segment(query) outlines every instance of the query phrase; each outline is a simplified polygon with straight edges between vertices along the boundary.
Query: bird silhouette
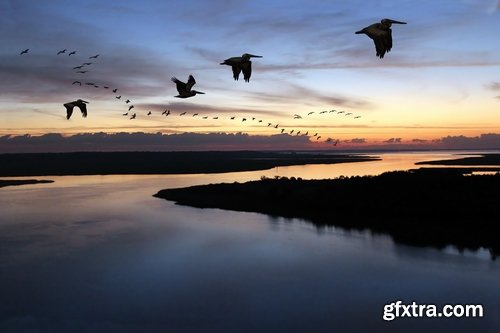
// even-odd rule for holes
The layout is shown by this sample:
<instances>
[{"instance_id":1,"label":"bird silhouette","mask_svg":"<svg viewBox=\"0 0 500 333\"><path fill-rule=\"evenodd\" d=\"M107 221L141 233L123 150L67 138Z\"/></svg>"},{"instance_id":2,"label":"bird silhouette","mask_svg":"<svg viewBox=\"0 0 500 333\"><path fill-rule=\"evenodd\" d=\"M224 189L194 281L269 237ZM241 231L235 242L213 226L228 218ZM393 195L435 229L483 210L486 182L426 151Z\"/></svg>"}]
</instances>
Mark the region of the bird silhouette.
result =
<instances>
[{"instance_id":1,"label":"bird silhouette","mask_svg":"<svg viewBox=\"0 0 500 333\"><path fill-rule=\"evenodd\" d=\"M135 113L131 116L130 120L131 118L131 120L136 118L136 113Z\"/></svg>"},{"instance_id":2,"label":"bird silhouette","mask_svg":"<svg viewBox=\"0 0 500 333\"><path fill-rule=\"evenodd\" d=\"M354 34L365 34L372 39L375 45L376 54L381 60L385 54L391 50L393 44L392 39L392 30L390 29L392 24L406 24L406 22L403 22L385 18L380 21L382 22L373 24L358 31Z\"/></svg>"},{"instance_id":3,"label":"bird silhouette","mask_svg":"<svg viewBox=\"0 0 500 333\"><path fill-rule=\"evenodd\" d=\"M191 116L194 117L198 115L198 113L195 113Z\"/></svg>"},{"instance_id":4,"label":"bird silhouette","mask_svg":"<svg viewBox=\"0 0 500 333\"><path fill-rule=\"evenodd\" d=\"M75 73L79 73L83 74L89 72L87 71L78 71Z\"/></svg>"},{"instance_id":5,"label":"bird silhouette","mask_svg":"<svg viewBox=\"0 0 500 333\"><path fill-rule=\"evenodd\" d=\"M124 102L126 103L130 103L130 100L128 99Z\"/></svg>"},{"instance_id":6,"label":"bird silhouette","mask_svg":"<svg viewBox=\"0 0 500 333\"><path fill-rule=\"evenodd\" d=\"M204 116L201 118L205 119L208 119L208 116Z\"/></svg>"},{"instance_id":7,"label":"bird silhouette","mask_svg":"<svg viewBox=\"0 0 500 333\"><path fill-rule=\"evenodd\" d=\"M354 117L354 119L362 118L360 117L362 116L358 116Z\"/></svg>"},{"instance_id":8,"label":"bird silhouette","mask_svg":"<svg viewBox=\"0 0 500 333\"><path fill-rule=\"evenodd\" d=\"M179 80L175 77L170 78L176 85L177 91L180 94L174 97L183 98L188 98L196 95L197 94L205 94L204 92L196 91L197 90L192 90L192 87L197 83L192 75L189 75L189 77L187 83L185 83Z\"/></svg>"},{"instance_id":9,"label":"bird silhouette","mask_svg":"<svg viewBox=\"0 0 500 333\"><path fill-rule=\"evenodd\" d=\"M80 69L84 66L82 65L78 66L72 68L74 69Z\"/></svg>"},{"instance_id":10,"label":"bird silhouette","mask_svg":"<svg viewBox=\"0 0 500 333\"><path fill-rule=\"evenodd\" d=\"M346 113L345 116L348 116L353 114L350 112L348 113Z\"/></svg>"},{"instance_id":11,"label":"bird silhouette","mask_svg":"<svg viewBox=\"0 0 500 333\"><path fill-rule=\"evenodd\" d=\"M227 59L223 61L220 65L228 65L232 67L233 75L234 80L238 80L241 72L243 72L244 80L247 82L249 82L251 75L252 70L250 58L263 58L261 56L245 53L240 57L232 57Z\"/></svg>"},{"instance_id":12,"label":"bird silhouette","mask_svg":"<svg viewBox=\"0 0 500 333\"><path fill-rule=\"evenodd\" d=\"M162 115L167 115L167 117L170 113L170 110L169 109L165 109L162 113Z\"/></svg>"},{"instance_id":13,"label":"bird silhouette","mask_svg":"<svg viewBox=\"0 0 500 333\"><path fill-rule=\"evenodd\" d=\"M87 62L85 63L81 64L83 65L90 65L93 63L91 62Z\"/></svg>"},{"instance_id":14,"label":"bird silhouette","mask_svg":"<svg viewBox=\"0 0 500 333\"><path fill-rule=\"evenodd\" d=\"M99 54L97 54L95 55L88 58L90 59L97 59L99 56Z\"/></svg>"},{"instance_id":15,"label":"bird silhouette","mask_svg":"<svg viewBox=\"0 0 500 333\"><path fill-rule=\"evenodd\" d=\"M323 114L329 112L327 111L323 111L319 112L319 114Z\"/></svg>"},{"instance_id":16,"label":"bird silhouette","mask_svg":"<svg viewBox=\"0 0 500 333\"><path fill-rule=\"evenodd\" d=\"M218 119L218 117L214 117L211 119Z\"/></svg>"},{"instance_id":17,"label":"bird silhouette","mask_svg":"<svg viewBox=\"0 0 500 333\"><path fill-rule=\"evenodd\" d=\"M69 53L68 56L70 56L76 54L76 51L73 51Z\"/></svg>"},{"instance_id":18,"label":"bird silhouette","mask_svg":"<svg viewBox=\"0 0 500 333\"><path fill-rule=\"evenodd\" d=\"M186 114L188 112L184 112L180 113L180 116L182 116Z\"/></svg>"},{"instance_id":19,"label":"bird silhouette","mask_svg":"<svg viewBox=\"0 0 500 333\"><path fill-rule=\"evenodd\" d=\"M109 89L109 87L107 86L103 86L104 89Z\"/></svg>"},{"instance_id":20,"label":"bird silhouette","mask_svg":"<svg viewBox=\"0 0 500 333\"><path fill-rule=\"evenodd\" d=\"M128 111L129 111L134 108L134 105L130 105L132 106L129 106Z\"/></svg>"},{"instance_id":21,"label":"bird silhouette","mask_svg":"<svg viewBox=\"0 0 500 333\"><path fill-rule=\"evenodd\" d=\"M81 99L78 99L78 100L71 102L63 104L66 109L67 115L67 119L69 120L73 112L73 108L76 106L77 107L81 110L82 116L83 118L87 117L87 112L86 103L90 103Z\"/></svg>"},{"instance_id":22,"label":"bird silhouette","mask_svg":"<svg viewBox=\"0 0 500 333\"><path fill-rule=\"evenodd\" d=\"M296 114L294 115L294 119L302 119L302 117L300 115Z\"/></svg>"},{"instance_id":23,"label":"bird silhouette","mask_svg":"<svg viewBox=\"0 0 500 333\"><path fill-rule=\"evenodd\" d=\"M282 134L285 130L283 127L281 130L281 132Z\"/></svg>"},{"instance_id":24,"label":"bird silhouette","mask_svg":"<svg viewBox=\"0 0 500 333\"><path fill-rule=\"evenodd\" d=\"M234 116L229 118L232 120L236 119L235 118Z\"/></svg>"},{"instance_id":25,"label":"bird silhouette","mask_svg":"<svg viewBox=\"0 0 500 333\"><path fill-rule=\"evenodd\" d=\"M150 110L147 115L150 116L152 113Z\"/></svg>"},{"instance_id":26,"label":"bird silhouette","mask_svg":"<svg viewBox=\"0 0 500 333\"><path fill-rule=\"evenodd\" d=\"M123 114L123 116L127 116L128 114L128 112L127 112Z\"/></svg>"},{"instance_id":27,"label":"bird silhouette","mask_svg":"<svg viewBox=\"0 0 500 333\"><path fill-rule=\"evenodd\" d=\"M245 122L247 119L246 118L242 118L242 122Z\"/></svg>"},{"instance_id":28,"label":"bird silhouette","mask_svg":"<svg viewBox=\"0 0 500 333\"><path fill-rule=\"evenodd\" d=\"M115 93L119 90L117 89L113 89L112 92Z\"/></svg>"},{"instance_id":29,"label":"bird silhouette","mask_svg":"<svg viewBox=\"0 0 500 333\"><path fill-rule=\"evenodd\" d=\"M71 84L75 85L73 84L79 84L81 87L82 83L79 81L75 81Z\"/></svg>"},{"instance_id":30,"label":"bird silhouette","mask_svg":"<svg viewBox=\"0 0 500 333\"><path fill-rule=\"evenodd\" d=\"M27 54L29 50L30 49L24 49L26 50L22 50L20 53L20 55Z\"/></svg>"},{"instance_id":31,"label":"bird silhouette","mask_svg":"<svg viewBox=\"0 0 500 333\"><path fill-rule=\"evenodd\" d=\"M122 96L121 95L119 96L114 97L117 99L121 99Z\"/></svg>"},{"instance_id":32,"label":"bird silhouette","mask_svg":"<svg viewBox=\"0 0 500 333\"><path fill-rule=\"evenodd\" d=\"M68 50L66 49L64 49L62 50L58 52L57 51L57 55L59 55L64 53Z\"/></svg>"},{"instance_id":33,"label":"bird silhouette","mask_svg":"<svg viewBox=\"0 0 500 333\"><path fill-rule=\"evenodd\" d=\"M310 112L309 111L308 116L314 114L314 112Z\"/></svg>"}]
</instances>

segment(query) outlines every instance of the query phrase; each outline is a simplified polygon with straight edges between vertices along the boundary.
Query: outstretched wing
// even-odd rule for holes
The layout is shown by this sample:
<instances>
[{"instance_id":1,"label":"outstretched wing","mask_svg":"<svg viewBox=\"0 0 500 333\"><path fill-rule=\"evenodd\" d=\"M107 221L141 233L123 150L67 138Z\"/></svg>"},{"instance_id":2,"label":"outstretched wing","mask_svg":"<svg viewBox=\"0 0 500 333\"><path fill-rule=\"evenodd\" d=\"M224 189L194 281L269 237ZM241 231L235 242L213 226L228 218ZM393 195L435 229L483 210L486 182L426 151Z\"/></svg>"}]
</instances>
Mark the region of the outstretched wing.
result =
<instances>
[{"instance_id":1,"label":"outstretched wing","mask_svg":"<svg viewBox=\"0 0 500 333\"><path fill-rule=\"evenodd\" d=\"M376 50L376 55L381 58L384 58L385 53L390 51L392 47L392 32L390 28L381 29L379 24L375 24L369 27L368 26L366 33L374 42Z\"/></svg>"},{"instance_id":2,"label":"outstretched wing","mask_svg":"<svg viewBox=\"0 0 500 333\"><path fill-rule=\"evenodd\" d=\"M251 67L251 61L246 61L241 64L241 69L243 73L244 79L247 82L249 82L251 75L252 68Z\"/></svg>"},{"instance_id":3,"label":"outstretched wing","mask_svg":"<svg viewBox=\"0 0 500 333\"><path fill-rule=\"evenodd\" d=\"M187 91L191 91L192 87L196 84L196 82L193 76L191 75L190 74L186 85L186 87Z\"/></svg>"},{"instance_id":4,"label":"outstretched wing","mask_svg":"<svg viewBox=\"0 0 500 333\"><path fill-rule=\"evenodd\" d=\"M176 85L177 90L181 95L187 92L186 85L185 83L179 80L175 77L172 77L171 79Z\"/></svg>"},{"instance_id":5,"label":"outstretched wing","mask_svg":"<svg viewBox=\"0 0 500 333\"><path fill-rule=\"evenodd\" d=\"M86 104L82 102L77 106L80 108L82 115L83 118L87 117L87 111Z\"/></svg>"},{"instance_id":6,"label":"outstretched wing","mask_svg":"<svg viewBox=\"0 0 500 333\"><path fill-rule=\"evenodd\" d=\"M233 66L232 64L232 68L233 76L234 80L238 80L239 79L240 71L241 73L241 68L240 64L234 64Z\"/></svg>"},{"instance_id":7,"label":"outstretched wing","mask_svg":"<svg viewBox=\"0 0 500 333\"><path fill-rule=\"evenodd\" d=\"M71 103L65 103L64 106L66 109L67 115L67 119L71 119L70 118L73 112L74 105Z\"/></svg>"}]
</instances>

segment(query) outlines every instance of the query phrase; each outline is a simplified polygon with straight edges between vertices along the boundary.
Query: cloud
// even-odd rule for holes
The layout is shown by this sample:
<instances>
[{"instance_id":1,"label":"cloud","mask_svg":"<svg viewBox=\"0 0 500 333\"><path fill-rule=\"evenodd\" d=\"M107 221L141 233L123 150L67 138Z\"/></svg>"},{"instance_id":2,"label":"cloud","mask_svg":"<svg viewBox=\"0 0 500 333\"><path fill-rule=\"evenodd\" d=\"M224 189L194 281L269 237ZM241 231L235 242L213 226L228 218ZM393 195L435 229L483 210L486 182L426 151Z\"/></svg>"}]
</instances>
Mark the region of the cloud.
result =
<instances>
[{"instance_id":1,"label":"cloud","mask_svg":"<svg viewBox=\"0 0 500 333\"><path fill-rule=\"evenodd\" d=\"M486 87L490 90L496 91L500 91L500 82L492 82L486 85Z\"/></svg>"},{"instance_id":2,"label":"cloud","mask_svg":"<svg viewBox=\"0 0 500 333\"><path fill-rule=\"evenodd\" d=\"M412 139L411 142L416 143L425 143L429 142L429 140L419 139Z\"/></svg>"},{"instance_id":3,"label":"cloud","mask_svg":"<svg viewBox=\"0 0 500 333\"><path fill-rule=\"evenodd\" d=\"M346 142L354 144L362 144L366 143L366 139L364 138L354 138L350 140L347 140Z\"/></svg>"},{"instance_id":4,"label":"cloud","mask_svg":"<svg viewBox=\"0 0 500 333\"><path fill-rule=\"evenodd\" d=\"M391 138L383 142L386 143L391 143L389 144L396 143L401 143L401 138Z\"/></svg>"}]
</instances>

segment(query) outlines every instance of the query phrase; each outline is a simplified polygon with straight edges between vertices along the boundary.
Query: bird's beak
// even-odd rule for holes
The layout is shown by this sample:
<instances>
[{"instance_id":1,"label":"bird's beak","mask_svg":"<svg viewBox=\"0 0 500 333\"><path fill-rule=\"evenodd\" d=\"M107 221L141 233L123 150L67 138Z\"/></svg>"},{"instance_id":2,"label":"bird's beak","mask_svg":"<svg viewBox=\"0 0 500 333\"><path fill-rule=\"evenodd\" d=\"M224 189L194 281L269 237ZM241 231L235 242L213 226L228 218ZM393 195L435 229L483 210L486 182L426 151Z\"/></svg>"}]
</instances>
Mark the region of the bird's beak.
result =
<instances>
[{"instance_id":1,"label":"bird's beak","mask_svg":"<svg viewBox=\"0 0 500 333\"><path fill-rule=\"evenodd\" d=\"M204 92L196 91L194 91L198 94L206 94Z\"/></svg>"},{"instance_id":2,"label":"bird's beak","mask_svg":"<svg viewBox=\"0 0 500 333\"><path fill-rule=\"evenodd\" d=\"M90 103L89 102L82 100L82 102L86 103Z\"/></svg>"},{"instance_id":3,"label":"bird's beak","mask_svg":"<svg viewBox=\"0 0 500 333\"><path fill-rule=\"evenodd\" d=\"M262 56L256 55L248 54L249 57L262 58Z\"/></svg>"},{"instance_id":4,"label":"bird's beak","mask_svg":"<svg viewBox=\"0 0 500 333\"><path fill-rule=\"evenodd\" d=\"M394 24L394 23L397 24L408 24L406 22L398 21L390 19L389 20L390 22Z\"/></svg>"}]
</instances>

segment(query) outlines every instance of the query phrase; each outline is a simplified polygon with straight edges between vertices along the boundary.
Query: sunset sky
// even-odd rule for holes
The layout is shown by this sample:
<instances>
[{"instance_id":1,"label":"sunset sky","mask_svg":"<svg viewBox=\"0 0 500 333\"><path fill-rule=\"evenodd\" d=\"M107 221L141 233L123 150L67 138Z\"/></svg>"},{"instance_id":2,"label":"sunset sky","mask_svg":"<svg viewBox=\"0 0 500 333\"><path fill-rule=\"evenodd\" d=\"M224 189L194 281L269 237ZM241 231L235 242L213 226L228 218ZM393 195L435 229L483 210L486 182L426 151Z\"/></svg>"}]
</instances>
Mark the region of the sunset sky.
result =
<instances>
[{"instance_id":1,"label":"sunset sky","mask_svg":"<svg viewBox=\"0 0 500 333\"><path fill-rule=\"evenodd\" d=\"M277 135L282 129L321 134L323 138L331 137L342 141L375 143L397 138L403 142L417 142L451 136L477 136L488 133L500 133L500 2L495 0L392 0L370 1L363 0L197 1L46 1L0 0L0 136L25 135L133 132L158 133L247 133L251 135ZM407 22L407 25L393 25L393 50L382 59L376 57L373 42L366 36L353 33L385 17ZM225 59L246 52L264 56L253 60L253 73L249 83L233 80L230 67L218 65ZM187 99L173 98L178 93L170 79L174 75L184 82L190 73L197 79L195 89L207 93ZM79 98L89 101L87 118L82 118L78 109L68 121L62 104ZM137 120L121 115L128 111L127 98L132 101ZM85 74L76 73L72 68L88 61L92 61ZM353 112L352 116L318 112L332 109ZM71 85L74 80L97 83L100 87ZM120 89L116 95L101 86ZM172 113L168 118L160 114L168 108ZM268 122L279 125L279 129L267 126ZM61 49L67 49L66 54L56 55ZM292 119L298 113L304 119ZM96 59L87 59L96 54L101 55ZM26 48L29 54L19 55ZM250 120L241 122L242 116Z\"/></svg>"}]
</instances>

